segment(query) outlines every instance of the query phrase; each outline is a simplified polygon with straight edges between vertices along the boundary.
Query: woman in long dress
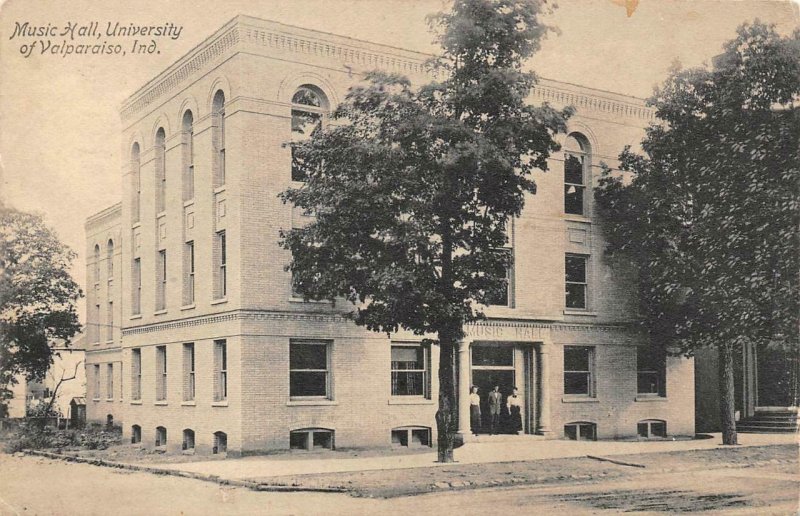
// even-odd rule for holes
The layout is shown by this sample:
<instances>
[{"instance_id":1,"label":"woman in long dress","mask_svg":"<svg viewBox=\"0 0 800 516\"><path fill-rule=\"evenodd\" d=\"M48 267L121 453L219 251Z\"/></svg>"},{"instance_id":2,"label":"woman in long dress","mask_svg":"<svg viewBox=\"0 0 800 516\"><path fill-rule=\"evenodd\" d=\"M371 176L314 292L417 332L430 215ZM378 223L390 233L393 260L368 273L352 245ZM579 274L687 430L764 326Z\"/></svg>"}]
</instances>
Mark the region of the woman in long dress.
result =
<instances>
[{"instance_id":1,"label":"woman in long dress","mask_svg":"<svg viewBox=\"0 0 800 516\"><path fill-rule=\"evenodd\" d=\"M521 418L522 398L518 393L518 389L514 387L511 395L507 396L507 406L510 417L510 432L518 433L523 430L522 417Z\"/></svg>"}]
</instances>

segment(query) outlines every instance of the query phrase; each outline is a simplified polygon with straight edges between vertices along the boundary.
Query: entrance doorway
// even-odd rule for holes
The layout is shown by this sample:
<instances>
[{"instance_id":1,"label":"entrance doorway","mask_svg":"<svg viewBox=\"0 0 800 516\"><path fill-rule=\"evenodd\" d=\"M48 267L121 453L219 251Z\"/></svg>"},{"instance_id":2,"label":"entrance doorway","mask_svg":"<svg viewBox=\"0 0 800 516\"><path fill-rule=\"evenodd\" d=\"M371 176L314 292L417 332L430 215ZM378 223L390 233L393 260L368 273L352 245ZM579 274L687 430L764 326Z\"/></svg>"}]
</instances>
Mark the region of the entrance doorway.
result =
<instances>
[{"instance_id":1,"label":"entrance doorway","mask_svg":"<svg viewBox=\"0 0 800 516\"><path fill-rule=\"evenodd\" d=\"M523 386L517 385L517 368L519 360L514 360L518 351L514 345L489 343L474 343L471 347L472 369L472 384L478 387L481 401L482 426L481 433L490 433L492 429L489 405L489 393L497 386L501 395L501 409L498 428L495 428L495 433L516 433L511 427L509 414L506 404L507 399L516 385L522 392ZM522 420L526 420L525 410L523 406Z\"/></svg>"}]
</instances>

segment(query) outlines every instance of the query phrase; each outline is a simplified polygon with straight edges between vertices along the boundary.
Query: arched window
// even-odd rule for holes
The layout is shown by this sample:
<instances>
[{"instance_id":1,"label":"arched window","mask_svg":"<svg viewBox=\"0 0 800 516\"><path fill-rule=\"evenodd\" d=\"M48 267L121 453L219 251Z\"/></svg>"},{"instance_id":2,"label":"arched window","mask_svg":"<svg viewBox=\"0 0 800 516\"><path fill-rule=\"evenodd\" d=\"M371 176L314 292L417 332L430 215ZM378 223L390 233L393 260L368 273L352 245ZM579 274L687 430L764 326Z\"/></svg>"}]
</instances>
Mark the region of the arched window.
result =
<instances>
[{"instance_id":1,"label":"arched window","mask_svg":"<svg viewBox=\"0 0 800 516\"><path fill-rule=\"evenodd\" d=\"M94 248L94 261L93 274L95 283L99 283L100 279L100 247L97 243Z\"/></svg>"},{"instance_id":2,"label":"arched window","mask_svg":"<svg viewBox=\"0 0 800 516\"><path fill-rule=\"evenodd\" d=\"M107 266L108 279L109 283L113 282L114 274L114 244L112 239L109 239L107 243L107 250L106 254Z\"/></svg>"},{"instance_id":3,"label":"arched window","mask_svg":"<svg viewBox=\"0 0 800 516\"><path fill-rule=\"evenodd\" d=\"M567 137L564 147L565 152L564 179L564 210L565 214L582 215L587 215L585 190L590 181L590 151L587 139L578 133L572 133Z\"/></svg>"},{"instance_id":4,"label":"arched window","mask_svg":"<svg viewBox=\"0 0 800 516\"><path fill-rule=\"evenodd\" d=\"M214 439L213 452L214 454L223 453L227 453L227 433L220 431L214 432Z\"/></svg>"},{"instance_id":5,"label":"arched window","mask_svg":"<svg viewBox=\"0 0 800 516\"><path fill-rule=\"evenodd\" d=\"M141 193L140 166L140 148L138 143L134 143L131 150L130 164L131 172L132 223L136 223L140 221Z\"/></svg>"},{"instance_id":6,"label":"arched window","mask_svg":"<svg viewBox=\"0 0 800 516\"><path fill-rule=\"evenodd\" d=\"M157 214L165 211L166 203L166 183L165 160L165 132L163 128L159 128L156 134L155 141L155 184L156 192L155 201Z\"/></svg>"},{"instance_id":7,"label":"arched window","mask_svg":"<svg viewBox=\"0 0 800 516\"><path fill-rule=\"evenodd\" d=\"M183 435L182 450L193 450L195 447L195 432L190 429L183 429Z\"/></svg>"},{"instance_id":8,"label":"arched window","mask_svg":"<svg viewBox=\"0 0 800 516\"><path fill-rule=\"evenodd\" d=\"M292 98L292 126L292 141L300 142L308 139L322 127L324 116L327 112L329 105L326 97L318 88L308 85L299 87ZM306 175L302 161L296 155L292 146L292 168L291 172L293 181L305 181Z\"/></svg>"},{"instance_id":9,"label":"arched window","mask_svg":"<svg viewBox=\"0 0 800 516\"><path fill-rule=\"evenodd\" d=\"M155 446L157 447L166 446L167 442L167 429L162 426L157 426L155 434Z\"/></svg>"},{"instance_id":10,"label":"arched window","mask_svg":"<svg viewBox=\"0 0 800 516\"><path fill-rule=\"evenodd\" d=\"M214 96L212 104L212 128L213 160L213 186L216 188L225 184L226 180L225 133L225 96L222 90L218 90Z\"/></svg>"},{"instance_id":11,"label":"arched window","mask_svg":"<svg viewBox=\"0 0 800 516\"><path fill-rule=\"evenodd\" d=\"M188 201L194 198L194 162L193 127L193 113L188 109L183 115L182 124L183 162L183 182L182 195L183 201Z\"/></svg>"},{"instance_id":12,"label":"arched window","mask_svg":"<svg viewBox=\"0 0 800 516\"><path fill-rule=\"evenodd\" d=\"M131 443L133 444L140 443L141 441L141 426L137 425L132 425L131 430Z\"/></svg>"}]
</instances>

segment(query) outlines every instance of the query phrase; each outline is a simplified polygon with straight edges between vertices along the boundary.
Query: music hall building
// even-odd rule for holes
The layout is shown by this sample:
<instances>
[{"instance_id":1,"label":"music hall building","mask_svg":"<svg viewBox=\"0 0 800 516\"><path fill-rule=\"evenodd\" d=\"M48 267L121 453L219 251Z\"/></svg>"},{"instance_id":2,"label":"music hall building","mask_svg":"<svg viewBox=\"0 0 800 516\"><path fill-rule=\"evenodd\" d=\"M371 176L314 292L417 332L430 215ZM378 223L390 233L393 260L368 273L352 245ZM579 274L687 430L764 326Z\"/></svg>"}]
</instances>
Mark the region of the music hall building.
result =
<instances>
[{"instance_id":1,"label":"music hall building","mask_svg":"<svg viewBox=\"0 0 800 516\"><path fill-rule=\"evenodd\" d=\"M88 267L87 410L89 420L121 423L126 441L173 451L243 454L285 449L430 446L435 432L437 350L422 346L420 337L403 333L389 336L359 328L342 316L344 306L304 301L292 295L287 252L278 246L279 230L306 224L309 218L281 202L277 194L298 183L292 176L291 149L283 144L307 132L310 124L325 124L327 114L370 69L404 74L417 84L426 81L423 54L239 15L130 96L121 108L123 157L121 202L89 218L86 223ZM652 438L694 434L694 366L690 359L655 356L636 326L636 304L630 271L603 256L603 234L593 211L592 190L603 162L617 167L616 157L625 144L637 144L654 113L639 99L543 78L531 94L530 102L577 108L560 138L564 150L551 158L548 172L535 175L539 192L527 199L524 213L513 221L508 246L514 258L507 295L487 310L488 319L468 326L458 353L459 433L471 440L469 389L477 384L485 412L490 388L498 386L504 401L515 385L519 391L524 435L510 439L575 439Z\"/></svg>"}]
</instances>

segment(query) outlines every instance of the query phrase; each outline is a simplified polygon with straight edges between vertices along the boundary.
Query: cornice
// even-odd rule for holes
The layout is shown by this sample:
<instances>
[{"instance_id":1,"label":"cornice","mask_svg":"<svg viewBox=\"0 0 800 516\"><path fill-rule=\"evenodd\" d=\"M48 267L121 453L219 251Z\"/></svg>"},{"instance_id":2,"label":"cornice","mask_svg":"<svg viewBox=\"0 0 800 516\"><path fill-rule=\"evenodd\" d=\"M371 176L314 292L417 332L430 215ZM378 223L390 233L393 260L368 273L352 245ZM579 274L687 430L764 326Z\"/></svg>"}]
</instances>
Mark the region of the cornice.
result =
<instances>
[{"instance_id":1,"label":"cornice","mask_svg":"<svg viewBox=\"0 0 800 516\"><path fill-rule=\"evenodd\" d=\"M87 217L85 225L86 229L87 229L94 225L114 219L120 219L122 203L119 202Z\"/></svg>"},{"instance_id":2,"label":"cornice","mask_svg":"<svg viewBox=\"0 0 800 516\"><path fill-rule=\"evenodd\" d=\"M617 117L624 117L647 121L655 120L655 110L644 105L642 101L633 97L628 101L606 97L601 94L579 92L567 87L558 87L556 81L546 81L551 84L544 84L541 80L532 90L530 97L541 102L547 102L565 106L572 106L576 108L579 114L585 111L591 111L605 113ZM613 95L619 97L625 97L614 93ZM579 85L574 89L583 89Z\"/></svg>"},{"instance_id":3,"label":"cornice","mask_svg":"<svg viewBox=\"0 0 800 516\"><path fill-rule=\"evenodd\" d=\"M353 323L348 317L340 314L300 312L290 312L251 310L237 310L218 314L148 324L122 329L122 336L138 335L191 327L205 326L213 324L236 321L272 321L318 323ZM632 328L632 324L589 324L569 323L519 319L515 320L500 320L491 319L468 323L466 327L521 328L532 328L558 331L609 332L627 331Z\"/></svg>"}]
</instances>

